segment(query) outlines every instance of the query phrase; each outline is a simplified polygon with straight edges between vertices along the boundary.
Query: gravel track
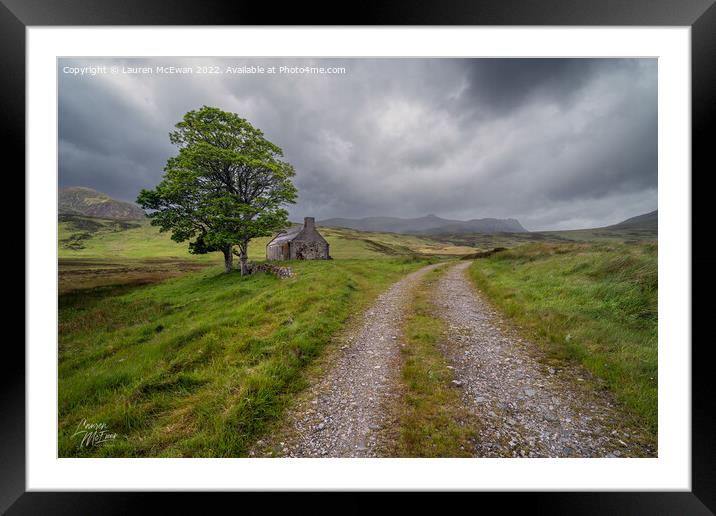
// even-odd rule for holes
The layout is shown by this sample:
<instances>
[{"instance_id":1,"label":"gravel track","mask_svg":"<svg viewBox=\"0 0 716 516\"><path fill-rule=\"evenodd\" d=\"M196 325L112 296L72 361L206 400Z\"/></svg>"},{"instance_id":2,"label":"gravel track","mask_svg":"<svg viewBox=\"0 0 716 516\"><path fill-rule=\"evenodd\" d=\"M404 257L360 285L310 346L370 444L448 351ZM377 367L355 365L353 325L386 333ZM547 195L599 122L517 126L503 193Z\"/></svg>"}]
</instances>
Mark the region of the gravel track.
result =
<instances>
[{"instance_id":1,"label":"gravel track","mask_svg":"<svg viewBox=\"0 0 716 516\"><path fill-rule=\"evenodd\" d=\"M442 314L449 326L449 335L442 349L452 364L456 386L462 390L463 401L474 414L478 431L474 452L479 457L634 457L657 455L641 431L625 426L623 414L605 390L582 368L577 366L551 367L539 360L540 352L535 345L522 339L486 301L470 283L466 270L471 262L463 262L449 269L438 282L435 300L438 313Z\"/></svg>"},{"instance_id":2,"label":"gravel track","mask_svg":"<svg viewBox=\"0 0 716 516\"><path fill-rule=\"evenodd\" d=\"M410 300L412 289L426 273L438 265L430 265L409 274L378 297L374 304L363 316L357 331L348 332L336 360L318 382L309 389L309 393L287 414L291 429L274 450L275 454L291 457L375 457L380 454L382 429L389 425L384 408L390 399L399 395L401 330L405 309Z\"/></svg>"}]
</instances>

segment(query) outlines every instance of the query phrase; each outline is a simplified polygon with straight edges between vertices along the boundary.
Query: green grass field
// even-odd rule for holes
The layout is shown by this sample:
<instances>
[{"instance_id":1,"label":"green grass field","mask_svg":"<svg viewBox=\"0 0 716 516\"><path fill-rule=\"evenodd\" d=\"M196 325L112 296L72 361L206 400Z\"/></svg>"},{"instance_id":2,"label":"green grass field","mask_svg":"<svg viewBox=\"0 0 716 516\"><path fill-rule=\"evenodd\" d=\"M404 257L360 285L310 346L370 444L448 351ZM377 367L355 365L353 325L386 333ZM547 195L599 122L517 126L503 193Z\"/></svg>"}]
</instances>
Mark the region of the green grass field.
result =
<instances>
[{"instance_id":1,"label":"green grass field","mask_svg":"<svg viewBox=\"0 0 716 516\"><path fill-rule=\"evenodd\" d=\"M150 225L149 220L120 222L94 218L75 216L61 216L58 225L58 257L62 260L74 259L139 260L155 258L192 260L210 263L218 263L220 253L213 253L206 255L190 255L186 243L178 243L171 240L169 234L161 234L157 228Z\"/></svg>"},{"instance_id":2,"label":"green grass field","mask_svg":"<svg viewBox=\"0 0 716 516\"><path fill-rule=\"evenodd\" d=\"M197 269L223 263L223 258L220 253L194 255L189 253L187 243L174 242L168 233L162 233L147 220L137 221L115 221L71 215L61 215L58 224L59 289L62 294L79 289L113 286L125 284L143 285L178 276ZM336 259L374 259L392 257L425 257L462 255L474 252L473 248L438 242L430 239L413 236L384 233L366 233L346 229L318 228L330 245L330 255ZM249 246L249 258L254 261L265 261L265 247L271 237L253 239Z\"/></svg>"},{"instance_id":3,"label":"green grass field","mask_svg":"<svg viewBox=\"0 0 716 516\"><path fill-rule=\"evenodd\" d=\"M106 259L140 260L155 258L198 261L206 263L222 263L220 253L210 253L206 255L193 255L188 252L186 243L173 242L168 233L162 233L147 220L122 222L75 216L62 216L58 225L58 253L60 259ZM414 254L431 256L467 254L474 251L471 247L440 243L431 239L409 235L401 235L390 233L372 233L336 228L318 228L330 245L330 253L333 258L371 258L387 256L409 256ZM249 258L253 260L265 260L265 247L271 237L252 239L249 248Z\"/></svg>"},{"instance_id":4,"label":"green grass field","mask_svg":"<svg viewBox=\"0 0 716 516\"><path fill-rule=\"evenodd\" d=\"M295 277L281 280L265 273L242 278L239 274L223 274L218 266L198 272L145 287L120 286L80 291L59 296L59 456L242 456L266 426L279 417L289 398L303 386L303 370L329 343L349 317L402 275L423 265L425 261L400 257L377 260L344 260L293 262ZM81 447L74 430L81 420L103 423L121 437L97 447Z\"/></svg>"},{"instance_id":5,"label":"green grass field","mask_svg":"<svg viewBox=\"0 0 716 516\"><path fill-rule=\"evenodd\" d=\"M578 360L606 384L655 436L657 427L657 325L658 321L657 304L658 283L657 266L657 244L653 242L630 243L603 242L584 244L535 244L522 246L475 261L470 268L472 277L481 290L504 312L513 319L554 358Z\"/></svg>"}]
</instances>

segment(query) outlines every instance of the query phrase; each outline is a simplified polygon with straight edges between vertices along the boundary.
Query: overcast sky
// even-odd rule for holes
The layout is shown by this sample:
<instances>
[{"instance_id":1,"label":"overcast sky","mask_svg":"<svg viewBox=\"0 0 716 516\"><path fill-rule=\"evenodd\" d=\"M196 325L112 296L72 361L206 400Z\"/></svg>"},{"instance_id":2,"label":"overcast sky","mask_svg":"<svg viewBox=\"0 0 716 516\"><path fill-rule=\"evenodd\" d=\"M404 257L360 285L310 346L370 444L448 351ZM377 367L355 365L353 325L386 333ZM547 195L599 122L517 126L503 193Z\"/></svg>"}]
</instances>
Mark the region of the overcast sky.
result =
<instances>
[{"instance_id":1,"label":"overcast sky","mask_svg":"<svg viewBox=\"0 0 716 516\"><path fill-rule=\"evenodd\" d=\"M60 59L59 64L59 186L89 186L122 200L134 201L140 189L153 187L160 181L166 160L177 152L167 136L186 111L208 105L237 113L262 130L269 139L283 149L286 159L296 168L297 203L289 208L292 221L309 215L318 218L384 216L414 217L429 214L464 220L483 217L516 218L529 230L598 227L657 209L657 63L655 59L340 59L194 58L96 59ZM218 66L222 74L157 74L156 66ZM280 66L343 67L346 73L329 74L279 73ZM226 73L226 67L253 66L264 66L264 73ZM149 66L155 73L122 74L122 67ZM69 73L70 69L106 65L95 75Z\"/></svg>"}]
</instances>

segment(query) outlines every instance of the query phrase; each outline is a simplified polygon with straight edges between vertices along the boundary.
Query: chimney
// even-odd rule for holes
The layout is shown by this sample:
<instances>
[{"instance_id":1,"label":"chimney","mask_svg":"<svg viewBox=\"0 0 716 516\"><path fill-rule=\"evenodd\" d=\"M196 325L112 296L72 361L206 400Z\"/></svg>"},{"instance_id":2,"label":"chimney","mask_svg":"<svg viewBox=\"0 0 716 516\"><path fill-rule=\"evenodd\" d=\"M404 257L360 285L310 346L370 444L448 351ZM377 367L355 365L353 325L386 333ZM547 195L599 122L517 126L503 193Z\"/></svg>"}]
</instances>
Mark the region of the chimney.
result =
<instances>
[{"instance_id":1,"label":"chimney","mask_svg":"<svg viewBox=\"0 0 716 516\"><path fill-rule=\"evenodd\" d=\"M315 221L314 217L305 217L304 220L304 228L307 229L314 229L315 227Z\"/></svg>"}]
</instances>

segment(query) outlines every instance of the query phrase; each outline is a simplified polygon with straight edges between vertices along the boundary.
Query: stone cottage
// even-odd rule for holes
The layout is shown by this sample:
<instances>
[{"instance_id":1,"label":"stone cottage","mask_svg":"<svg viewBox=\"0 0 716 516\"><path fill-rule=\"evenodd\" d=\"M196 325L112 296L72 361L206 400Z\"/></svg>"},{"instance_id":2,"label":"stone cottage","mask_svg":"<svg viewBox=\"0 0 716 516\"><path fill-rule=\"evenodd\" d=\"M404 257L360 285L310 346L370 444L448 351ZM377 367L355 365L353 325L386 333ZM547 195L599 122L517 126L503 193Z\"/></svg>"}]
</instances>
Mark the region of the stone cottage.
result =
<instances>
[{"instance_id":1,"label":"stone cottage","mask_svg":"<svg viewBox=\"0 0 716 516\"><path fill-rule=\"evenodd\" d=\"M266 247L266 258L269 260L287 260L291 259L304 260L310 260L331 259L329 252L329 244L315 228L315 221L313 217L305 217L303 227L298 226L281 233L268 243Z\"/></svg>"}]
</instances>

